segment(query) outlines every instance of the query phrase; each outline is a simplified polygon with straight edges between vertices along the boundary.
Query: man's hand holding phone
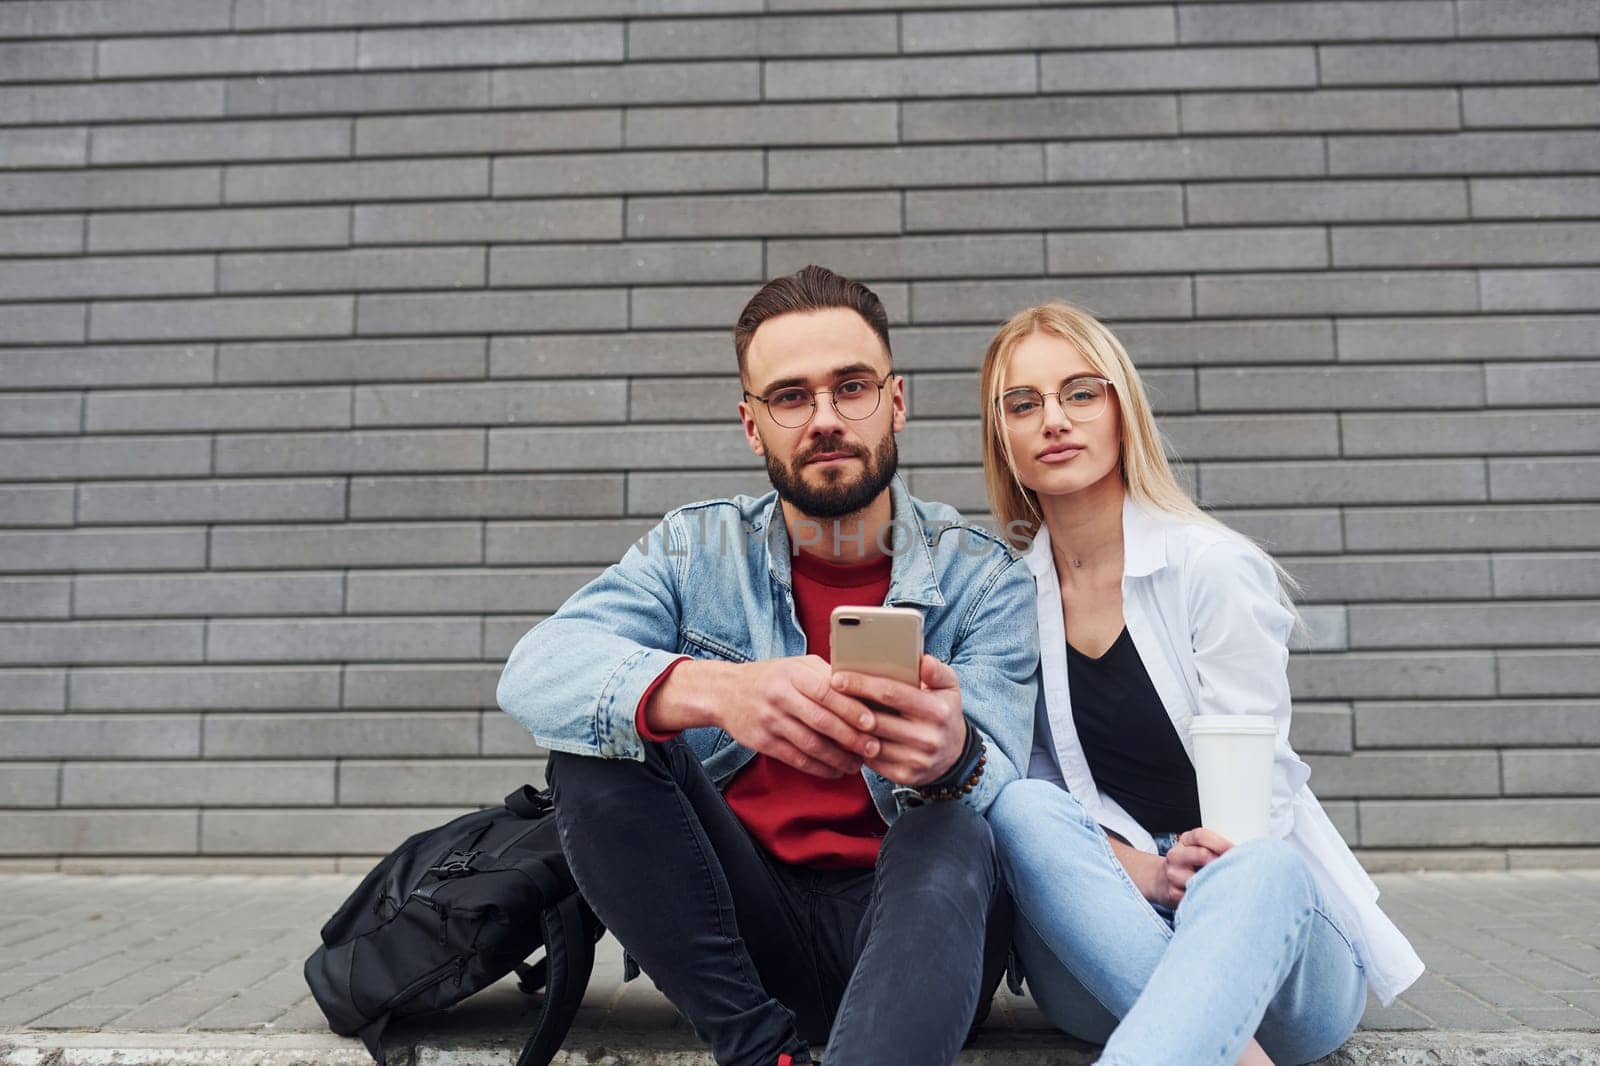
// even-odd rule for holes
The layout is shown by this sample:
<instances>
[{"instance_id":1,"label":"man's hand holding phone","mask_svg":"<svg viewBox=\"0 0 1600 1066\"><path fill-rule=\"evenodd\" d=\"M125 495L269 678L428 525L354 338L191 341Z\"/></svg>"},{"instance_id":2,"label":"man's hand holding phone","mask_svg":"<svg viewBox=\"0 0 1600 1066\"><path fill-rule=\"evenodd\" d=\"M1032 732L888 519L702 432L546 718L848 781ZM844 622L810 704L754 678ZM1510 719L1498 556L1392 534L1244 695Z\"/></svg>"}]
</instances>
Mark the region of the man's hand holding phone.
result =
<instances>
[{"instance_id":1,"label":"man's hand holding phone","mask_svg":"<svg viewBox=\"0 0 1600 1066\"><path fill-rule=\"evenodd\" d=\"M830 639L832 664L815 654L737 664L688 660L675 668L645 706L645 722L651 729L667 733L711 724L728 732L739 744L815 776L831 778L859 772L863 763L894 783L915 788L936 780L953 767L968 737L958 678L951 666L922 653L921 613L909 608L840 608L832 613Z\"/></svg>"},{"instance_id":2,"label":"man's hand holding phone","mask_svg":"<svg viewBox=\"0 0 1600 1066\"><path fill-rule=\"evenodd\" d=\"M918 686L893 679L851 671L835 672L831 678L834 691L879 707L870 731L882 744L879 753L865 760L868 766L892 782L914 788L936 780L951 769L963 749L967 734L958 677L951 667L931 655L921 654Z\"/></svg>"},{"instance_id":3,"label":"man's hand holding phone","mask_svg":"<svg viewBox=\"0 0 1600 1066\"><path fill-rule=\"evenodd\" d=\"M839 607L832 612L830 640L834 690L873 710L873 724L865 728L881 741L881 752L867 758L867 765L894 783L914 787L932 782L948 771L962 752L967 735L958 678L948 665L923 653L921 612L903 607Z\"/></svg>"},{"instance_id":4,"label":"man's hand holding phone","mask_svg":"<svg viewBox=\"0 0 1600 1066\"><path fill-rule=\"evenodd\" d=\"M880 741L870 734L874 718L865 706L830 687L830 664L819 656L809 655L736 664L701 661L682 662L653 695L644 714L649 727L665 733L712 724L726 731L741 745L817 777L834 778L860 771L862 762L880 754Z\"/></svg>"}]
</instances>

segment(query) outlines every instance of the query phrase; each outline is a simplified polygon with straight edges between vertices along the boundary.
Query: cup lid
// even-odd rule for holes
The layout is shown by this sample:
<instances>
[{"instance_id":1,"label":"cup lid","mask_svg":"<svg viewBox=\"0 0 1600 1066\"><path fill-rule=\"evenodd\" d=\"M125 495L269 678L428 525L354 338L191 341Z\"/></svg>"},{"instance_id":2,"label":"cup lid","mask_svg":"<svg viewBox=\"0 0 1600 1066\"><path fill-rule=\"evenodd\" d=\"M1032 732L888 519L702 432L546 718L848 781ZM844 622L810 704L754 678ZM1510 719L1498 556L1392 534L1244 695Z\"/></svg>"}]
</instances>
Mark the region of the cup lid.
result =
<instances>
[{"instance_id":1,"label":"cup lid","mask_svg":"<svg viewBox=\"0 0 1600 1066\"><path fill-rule=\"evenodd\" d=\"M1276 720L1270 715L1248 715L1214 714L1192 717L1188 724L1190 735L1208 734L1247 735L1277 734Z\"/></svg>"}]
</instances>

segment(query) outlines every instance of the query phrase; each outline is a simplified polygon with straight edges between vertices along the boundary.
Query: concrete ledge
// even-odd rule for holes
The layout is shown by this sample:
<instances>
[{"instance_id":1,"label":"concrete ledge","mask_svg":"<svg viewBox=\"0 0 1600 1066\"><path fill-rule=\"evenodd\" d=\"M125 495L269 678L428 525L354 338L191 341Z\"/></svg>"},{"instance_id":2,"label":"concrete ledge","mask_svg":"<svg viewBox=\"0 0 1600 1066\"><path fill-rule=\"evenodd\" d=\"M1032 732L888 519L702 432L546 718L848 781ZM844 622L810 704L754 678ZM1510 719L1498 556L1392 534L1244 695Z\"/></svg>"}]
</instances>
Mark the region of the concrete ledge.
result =
<instances>
[{"instance_id":1,"label":"concrete ledge","mask_svg":"<svg viewBox=\"0 0 1600 1066\"><path fill-rule=\"evenodd\" d=\"M364 855L248 856L166 855L150 856L110 855L0 857L0 874L65 874L89 876L146 875L166 874L196 876L268 876L363 875L385 856ZM1370 875L1430 872L1496 872L1557 869L1581 871L1600 870L1600 847L1483 847L1479 848L1432 848L1356 849L1354 854Z\"/></svg>"},{"instance_id":2,"label":"concrete ledge","mask_svg":"<svg viewBox=\"0 0 1600 1066\"><path fill-rule=\"evenodd\" d=\"M358 1042L326 1034L80 1032L74 1031L0 1030L0 1066L364 1066L372 1061ZM1319 1062L1319 1066L1600 1066L1600 1032L1481 1033L1463 1032L1358 1033L1340 1050ZM555 1066L710 1066L712 1060L703 1047L682 1037L620 1032L609 1034L581 1034L555 1059ZM965 1066L1088 1066L1099 1049L1063 1037L1038 1034L995 1034L965 1050L958 1061ZM390 1066L511 1066L521 1045L519 1036L499 1035L466 1040L393 1045L389 1050Z\"/></svg>"}]
</instances>

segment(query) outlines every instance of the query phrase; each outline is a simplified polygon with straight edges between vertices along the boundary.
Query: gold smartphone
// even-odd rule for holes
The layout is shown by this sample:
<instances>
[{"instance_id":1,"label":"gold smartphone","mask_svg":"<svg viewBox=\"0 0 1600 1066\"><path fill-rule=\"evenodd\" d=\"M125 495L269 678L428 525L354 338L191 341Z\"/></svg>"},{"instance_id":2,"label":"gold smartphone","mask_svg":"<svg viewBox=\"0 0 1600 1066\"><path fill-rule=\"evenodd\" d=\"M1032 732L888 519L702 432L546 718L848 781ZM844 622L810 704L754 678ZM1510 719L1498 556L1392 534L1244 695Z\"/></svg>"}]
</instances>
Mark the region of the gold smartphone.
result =
<instances>
[{"instance_id":1,"label":"gold smartphone","mask_svg":"<svg viewBox=\"0 0 1600 1066\"><path fill-rule=\"evenodd\" d=\"M848 671L891 678L915 686L920 684L920 661L923 646L922 615L917 609L901 607L836 607L830 614L830 661L834 671Z\"/></svg>"}]
</instances>

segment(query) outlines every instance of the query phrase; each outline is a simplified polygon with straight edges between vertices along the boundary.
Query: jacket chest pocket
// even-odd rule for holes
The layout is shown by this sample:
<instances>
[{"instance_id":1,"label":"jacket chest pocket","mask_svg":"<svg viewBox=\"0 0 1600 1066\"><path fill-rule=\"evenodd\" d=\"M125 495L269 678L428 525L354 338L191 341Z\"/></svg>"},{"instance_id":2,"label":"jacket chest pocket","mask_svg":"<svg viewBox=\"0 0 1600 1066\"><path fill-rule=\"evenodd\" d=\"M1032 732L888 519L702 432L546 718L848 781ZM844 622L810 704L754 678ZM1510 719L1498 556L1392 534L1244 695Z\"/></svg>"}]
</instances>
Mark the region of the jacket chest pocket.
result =
<instances>
[{"instance_id":1,"label":"jacket chest pocket","mask_svg":"<svg viewBox=\"0 0 1600 1066\"><path fill-rule=\"evenodd\" d=\"M680 631L680 652L699 659L717 659L733 662L742 663L751 661L751 656L726 641L689 627L683 627Z\"/></svg>"}]
</instances>

